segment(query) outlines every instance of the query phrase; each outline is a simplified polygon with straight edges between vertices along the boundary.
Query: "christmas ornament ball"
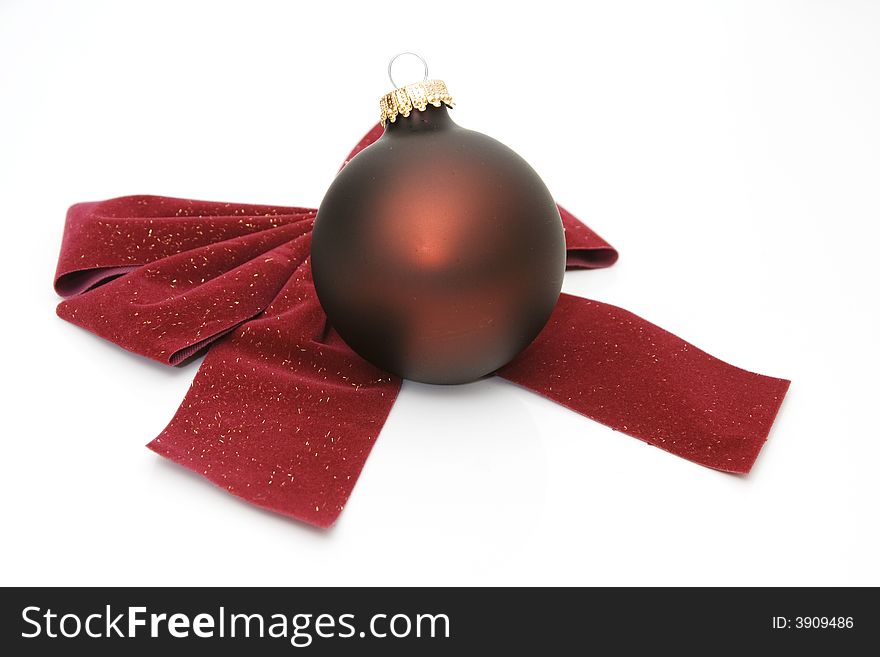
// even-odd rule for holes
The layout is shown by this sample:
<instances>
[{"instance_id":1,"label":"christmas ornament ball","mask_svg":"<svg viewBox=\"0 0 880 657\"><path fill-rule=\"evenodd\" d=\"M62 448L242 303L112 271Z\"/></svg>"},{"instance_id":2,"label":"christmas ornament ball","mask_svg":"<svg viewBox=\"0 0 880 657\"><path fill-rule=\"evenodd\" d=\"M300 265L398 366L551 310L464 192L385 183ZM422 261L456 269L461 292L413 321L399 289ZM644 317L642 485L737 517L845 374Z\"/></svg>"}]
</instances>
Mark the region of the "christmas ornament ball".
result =
<instances>
[{"instance_id":1,"label":"christmas ornament ball","mask_svg":"<svg viewBox=\"0 0 880 657\"><path fill-rule=\"evenodd\" d=\"M332 326L353 350L377 366L401 377L426 383L453 384L477 380L507 364L534 339L548 320L560 293L565 265L565 242L561 219L552 196L535 171L511 149L488 136L457 126L447 112L452 98L436 92L439 81L426 81L391 93L382 100L383 120L388 120L383 136L351 160L335 178L319 207L312 236L311 263L316 292ZM427 103L400 108L409 99L419 101L427 89Z\"/></svg>"}]
</instances>

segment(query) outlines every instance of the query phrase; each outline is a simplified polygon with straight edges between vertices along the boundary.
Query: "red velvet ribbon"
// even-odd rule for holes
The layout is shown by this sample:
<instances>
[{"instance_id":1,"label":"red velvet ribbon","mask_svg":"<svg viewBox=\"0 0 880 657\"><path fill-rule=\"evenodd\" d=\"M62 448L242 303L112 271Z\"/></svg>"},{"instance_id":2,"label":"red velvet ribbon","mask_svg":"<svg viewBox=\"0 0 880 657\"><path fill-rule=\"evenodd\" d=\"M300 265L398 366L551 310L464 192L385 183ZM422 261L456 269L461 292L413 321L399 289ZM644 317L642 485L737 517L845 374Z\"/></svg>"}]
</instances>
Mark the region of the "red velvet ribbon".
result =
<instances>
[{"instance_id":1,"label":"red velvet ribbon","mask_svg":"<svg viewBox=\"0 0 880 657\"><path fill-rule=\"evenodd\" d=\"M308 256L315 209L207 202L151 196L133 196L71 206L68 213L54 287L66 300L58 305L58 315L128 350L169 365L178 365L211 346L186 396L169 425L148 447L255 504L321 527L331 526L342 510L400 389L400 380L360 359L329 326L313 289ZM744 371L721 361L639 317L614 306L563 294L547 326L533 343L498 375L604 424L697 463L728 472L748 473L766 438L790 382ZM561 206L570 268L601 268L615 263L618 252ZM354 148L345 163L382 134L378 125Z\"/></svg>"}]
</instances>

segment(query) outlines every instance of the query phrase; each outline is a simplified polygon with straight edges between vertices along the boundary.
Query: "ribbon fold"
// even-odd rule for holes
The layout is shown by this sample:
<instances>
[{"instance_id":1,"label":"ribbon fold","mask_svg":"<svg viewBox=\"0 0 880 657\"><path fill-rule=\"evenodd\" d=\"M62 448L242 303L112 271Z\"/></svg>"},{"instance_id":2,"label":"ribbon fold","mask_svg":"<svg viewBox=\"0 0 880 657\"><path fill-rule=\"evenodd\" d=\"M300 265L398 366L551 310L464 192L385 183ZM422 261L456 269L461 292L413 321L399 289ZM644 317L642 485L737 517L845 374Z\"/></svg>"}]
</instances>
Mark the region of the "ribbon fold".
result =
<instances>
[{"instance_id":1,"label":"ribbon fold","mask_svg":"<svg viewBox=\"0 0 880 657\"><path fill-rule=\"evenodd\" d=\"M128 350L168 365L179 365L208 349L191 387L169 425L147 446L254 504L321 527L330 527L339 516L399 391L401 380L372 366L350 350L328 324L313 288L309 263L310 238L316 210L305 208L216 203L154 196L132 196L72 206L68 212L55 279L59 316ZM727 472L748 473L764 443L790 382L730 366L626 310L563 293L549 322L533 343L497 375L595 420L699 464ZM560 206L566 237L568 268L605 268L617 261L617 250ZM378 124L356 146L345 163L382 134Z\"/></svg>"}]
</instances>

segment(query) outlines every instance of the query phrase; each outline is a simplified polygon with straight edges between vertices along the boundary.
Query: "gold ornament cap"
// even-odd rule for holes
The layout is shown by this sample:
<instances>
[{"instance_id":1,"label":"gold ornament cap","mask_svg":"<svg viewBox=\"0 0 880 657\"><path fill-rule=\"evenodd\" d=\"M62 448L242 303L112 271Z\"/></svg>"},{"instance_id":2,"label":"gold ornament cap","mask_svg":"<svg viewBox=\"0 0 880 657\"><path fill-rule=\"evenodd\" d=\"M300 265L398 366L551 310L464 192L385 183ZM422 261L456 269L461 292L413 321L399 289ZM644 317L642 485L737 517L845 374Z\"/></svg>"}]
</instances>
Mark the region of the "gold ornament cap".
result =
<instances>
[{"instance_id":1,"label":"gold ornament cap","mask_svg":"<svg viewBox=\"0 0 880 657\"><path fill-rule=\"evenodd\" d=\"M413 108L424 112L428 104L438 107L445 105L450 108L454 107L454 103L444 81L439 80L426 80L398 88L380 98L380 122L384 127L389 120L393 124L399 116L408 117Z\"/></svg>"},{"instance_id":2,"label":"gold ornament cap","mask_svg":"<svg viewBox=\"0 0 880 657\"><path fill-rule=\"evenodd\" d=\"M389 120L393 124L399 115L407 118L413 109L424 111L429 103L437 108L443 105L452 108L454 104L444 81L433 79L428 80L428 66L426 61L418 54L408 51L400 53L391 59L388 65L388 75L395 89L382 97L380 101L380 122L384 127ZM396 60L405 55L413 56L422 62L424 76L422 81L401 87L395 82L392 72L392 68Z\"/></svg>"}]
</instances>

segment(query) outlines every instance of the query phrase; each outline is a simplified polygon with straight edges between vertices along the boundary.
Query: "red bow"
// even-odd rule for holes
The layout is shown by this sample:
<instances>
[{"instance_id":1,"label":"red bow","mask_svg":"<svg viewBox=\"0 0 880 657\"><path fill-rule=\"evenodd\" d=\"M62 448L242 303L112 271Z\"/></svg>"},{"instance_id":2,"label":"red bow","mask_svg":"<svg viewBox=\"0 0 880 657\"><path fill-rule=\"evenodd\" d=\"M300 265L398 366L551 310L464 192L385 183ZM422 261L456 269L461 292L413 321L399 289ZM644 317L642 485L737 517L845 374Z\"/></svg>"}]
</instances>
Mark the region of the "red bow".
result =
<instances>
[{"instance_id":1,"label":"red bow","mask_svg":"<svg viewBox=\"0 0 880 657\"><path fill-rule=\"evenodd\" d=\"M330 329L314 291L308 257L315 210L138 196L75 205L69 209L54 287L67 299L58 305L58 315L133 352L170 365L180 364L211 346L171 424L148 446L252 503L325 528L337 519L398 394L401 380L364 362ZM721 361L635 315L611 305L563 294L547 326L533 343L498 375L604 424L700 464L728 472L748 473L768 433L790 382L744 371ZM569 268L601 268L615 263L617 251L560 206L566 233ZM378 138L383 130L377 125L357 146L345 162Z\"/></svg>"}]
</instances>

